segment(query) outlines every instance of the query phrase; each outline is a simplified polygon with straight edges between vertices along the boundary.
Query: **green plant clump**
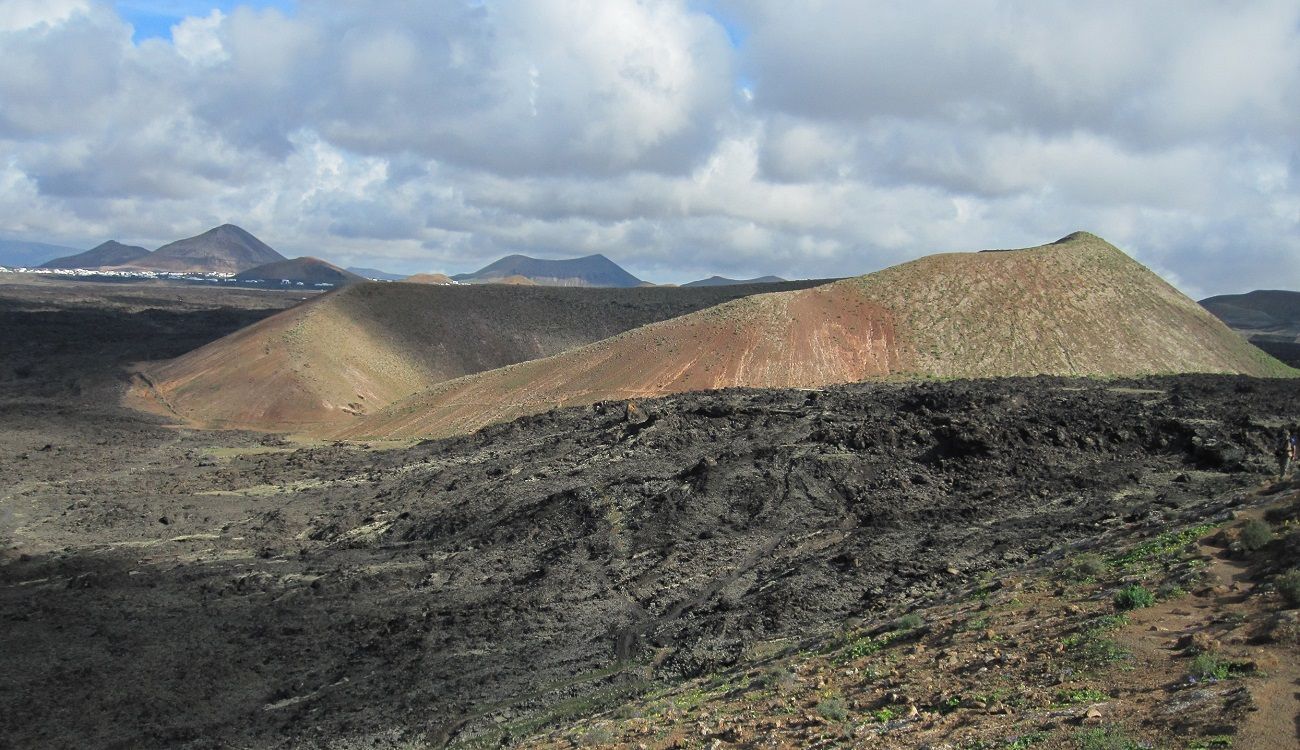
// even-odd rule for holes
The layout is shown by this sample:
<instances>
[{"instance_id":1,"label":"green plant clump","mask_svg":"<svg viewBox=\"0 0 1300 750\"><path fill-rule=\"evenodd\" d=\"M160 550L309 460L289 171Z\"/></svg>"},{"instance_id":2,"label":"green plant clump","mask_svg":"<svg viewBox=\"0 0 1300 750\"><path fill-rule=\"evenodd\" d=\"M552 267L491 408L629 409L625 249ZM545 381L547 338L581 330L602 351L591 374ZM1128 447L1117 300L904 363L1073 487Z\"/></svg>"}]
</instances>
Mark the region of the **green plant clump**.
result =
<instances>
[{"instance_id":1,"label":"green plant clump","mask_svg":"<svg viewBox=\"0 0 1300 750\"><path fill-rule=\"evenodd\" d=\"M1125 611L1152 606L1155 602L1155 596L1143 586L1133 584L1117 591L1113 598L1114 606L1121 611Z\"/></svg>"},{"instance_id":2,"label":"green plant clump","mask_svg":"<svg viewBox=\"0 0 1300 750\"><path fill-rule=\"evenodd\" d=\"M1147 541L1124 553L1111 558L1110 562L1115 568L1128 569L1139 563L1147 562L1153 559L1178 553L1194 541L1207 534L1215 528L1215 524L1204 524L1177 532L1167 532Z\"/></svg>"},{"instance_id":3,"label":"green plant clump","mask_svg":"<svg viewBox=\"0 0 1300 750\"><path fill-rule=\"evenodd\" d=\"M873 655L879 652L903 635L906 631L900 630L884 633L876 637L864 637L856 640L845 649L840 658L841 661L849 661Z\"/></svg>"},{"instance_id":4,"label":"green plant clump","mask_svg":"<svg viewBox=\"0 0 1300 750\"><path fill-rule=\"evenodd\" d=\"M1003 747L1009 750L1026 750L1039 744L1046 741L1051 736L1046 732L1040 731L1008 738Z\"/></svg>"},{"instance_id":5,"label":"green plant clump","mask_svg":"<svg viewBox=\"0 0 1300 750\"><path fill-rule=\"evenodd\" d=\"M1245 550L1253 552L1261 549L1272 541L1274 534L1272 526L1263 520L1257 519L1252 519L1243 526L1240 539Z\"/></svg>"},{"instance_id":6,"label":"green plant clump","mask_svg":"<svg viewBox=\"0 0 1300 750\"><path fill-rule=\"evenodd\" d=\"M593 747L606 746L612 743L614 739L613 733L607 727L593 727L584 734L581 739L581 745L588 747Z\"/></svg>"},{"instance_id":7,"label":"green plant clump","mask_svg":"<svg viewBox=\"0 0 1300 750\"><path fill-rule=\"evenodd\" d=\"M1071 655L1081 666L1096 668L1101 667L1128 659L1132 654L1111 639L1095 635L1088 635L1077 640L1067 639L1066 647L1071 650Z\"/></svg>"},{"instance_id":8,"label":"green plant clump","mask_svg":"<svg viewBox=\"0 0 1300 750\"><path fill-rule=\"evenodd\" d=\"M1277 576L1275 580L1275 586L1279 594L1290 607L1300 607L1300 569L1292 569Z\"/></svg>"},{"instance_id":9,"label":"green plant clump","mask_svg":"<svg viewBox=\"0 0 1300 750\"><path fill-rule=\"evenodd\" d=\"M842 698L838 696L831 696L824 699L817 704L816 710L823 718L833 721L844 721L848 715L848 711L847 706Z\"/></svg>"},{"instance_id":10,"label":"green plant clump","mask_svg":"<svg viewBox=\"0 0 1300 750\"><path fill-rule=\"evenodd\" d=\"M1130 621L1128 616L1123 613L1117 613L1115 614L1105 615L1095 618L1089 622L1089 630L1100 632L1106 632L1120 629L1128 625Z\"/></svg>"},{"instance_id":11,"label":"green plant clump","mask_svg":"<svg viewBox=\"0 0 1300 750\"><path fill-rule=\"evenodd\" d=\"M910 613L899 618L894 624L895 630L900 631L914 630L920 627L924 624L924 619L918 613Z\"/></svg>"},{"instance_id":12,"label":"green plant clump","mask_svg":"<svg viewBox=\"0 0 1300 750\"><path fill-rule=\"evenodd\" d=\"M1197 680L1225 680L1231 676L1231 665L1227 662L1221 660L1213 654L1206 652L1196 656L1189 665L1189 675Z\"/></svg>"},{"instance_id":13,"label":"green plant clump","mask_svg":"<svg viewBox=\"0 0 1300 750\"><path fill-rule=\"evenodd\" d=\"M1058 692L1056 697L1058 704L1069 705L1088 703L1097 703L1106 701L1108 697L1105 693L1094 689L1075 689L1077 690L1061 691Z\"/></svg>"},{"instance_id":14,"label":"green plant clump","mask_svg":"<svg viewBox=\"0 0 1300 750\"><path fill-rule=\"evenodd\" d=\"M1091 729L1081 730L1076 733L1074 738L1078 750L1141 750L1141 745L1132 739L1121 729L1113 727L1101 727Z\"/></svg>"},{"instance_id":15,"label":"green plant clump","mask_svg":"<svg viewBox=\"0 0 1300 750\"><path fill-rule=\"evenodd\" d=\"M1108 564L1101 556L1094 553L1083 553L1071 560L1064 570L1064 575L1069 579L1083 582L1095 580L1106 573L1109 568Z\"/></svg>"}]
</instances>

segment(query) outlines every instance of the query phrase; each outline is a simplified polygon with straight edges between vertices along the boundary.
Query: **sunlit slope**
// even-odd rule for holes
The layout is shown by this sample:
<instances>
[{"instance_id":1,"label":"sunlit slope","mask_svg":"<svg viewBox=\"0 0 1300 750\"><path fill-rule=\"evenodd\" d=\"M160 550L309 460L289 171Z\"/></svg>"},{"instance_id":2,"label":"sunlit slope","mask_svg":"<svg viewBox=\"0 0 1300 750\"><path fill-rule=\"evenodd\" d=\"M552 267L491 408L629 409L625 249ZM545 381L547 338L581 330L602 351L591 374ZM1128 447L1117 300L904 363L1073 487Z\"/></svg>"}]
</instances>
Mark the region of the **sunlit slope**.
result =
<instances>
[{"instance_id":1,"label":"sunlit slope","mask_svg":"<svg viewBox=\"0 0 1300 750\"><path fill-rule=\"evenodd\" d=\"M843 282L857 287L865 297L897 313L913 373L937 377L976 377L1035 374L1088 375L1129 375L1182 372L1214 372L1274 376L1295 373L1247 343L1198 305L1152 272L1094 234L1079 232L1047 246L1015 251L936 255Z\"/></svg>"},{"instance_id":2,"label":"sunlit slope","mask_svg":"<svg viewBox=\"0 0 1300 750\"><path fill-rule=\"evenodd\" d=\"M757 295L642 328L552 357L448 381L389 407L335 434L351 438L438 436L468 432L492 423L557 407L722 387L814 387L879 378L980 377L1043 374L1112 376L1181 372L1224 372L1268 376L1294 373L1241 339L1193 301L1111 245L1091 234L1077 233L1050 245L1015 251L934 255L872 274L804 290Z\"/></svg>"},{"instance_id":3,"label":"sunlit slope","mask_svg":"<svg viewBox=\"0 0 1300 750\"><path fill-rule=\"evenodd\" d=\"M413 352L403 351L383 329L368 324L367 316L350 314L353 300L335 298L347 295L347 290L305 303L174 360L145 367L127 402L133 406L149 406L207 426L308 430L355 416L407 395L437 380L424 361Z\"/></svg>"},{"instance_id":4,"label":"sunlit slope","mask_svg":"<svg viewBox=\"0 0 1300 750\"><path fill-rule=\"evenodd\" d=\"M768 287L732 287L716 289L577 289L491 285L472 286L362 283L332 292L170 361L144 365L126 401L131 405L172 415L200 425L318 433L336 427L442 381L550 355L604 339L645 324L700 310ZM788 288L802 288L814 282L791 283Z\"/></svg>"}]
</instances>

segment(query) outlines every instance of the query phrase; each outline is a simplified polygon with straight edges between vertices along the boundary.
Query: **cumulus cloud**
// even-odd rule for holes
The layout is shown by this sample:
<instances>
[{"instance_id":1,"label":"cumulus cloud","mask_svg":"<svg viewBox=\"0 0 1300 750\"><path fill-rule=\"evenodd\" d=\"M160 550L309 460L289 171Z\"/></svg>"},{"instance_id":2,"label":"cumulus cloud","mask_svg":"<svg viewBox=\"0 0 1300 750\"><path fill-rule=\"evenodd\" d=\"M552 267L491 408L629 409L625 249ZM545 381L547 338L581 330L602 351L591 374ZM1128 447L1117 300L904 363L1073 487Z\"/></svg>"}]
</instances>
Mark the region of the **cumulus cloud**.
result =
<instances>
[{"instance_id":1,"label":"cumulus cloud","mask_svg":"<svg viewBox=\"0 0 1300 750\"><path fill-rule=\"evenodd\" d=\"M796 4L770 0L440 0L436 2L301 0L291 10L200 3L163 38L134 41L130 21L104 0L0 0L0 235L90 245L110 237L156 245L228 220L244 225L282 250L402 270L469 270L510 251L559 256L601 251L655 281L683 281L706 274L828 276L865 272L930 252L1039 244L1080 228L1100 233L1195 294L1300 284L1300 117L1300 5L1282 0L1227 5L1211 0L1073 3L1053 0L888 3L836 0Z\"/></svg>"},{"instance_id":2,"label":"cumulus cloud","mask_svg":"<svg viewBox=\"0 0 1300 750\"><path fill-rule=\"evenodd\" d=\"M220 32L225 16L219 9L214 9L207 17L189 17L172 27L172 42L177 54L192 64L201 65L213 65L224 62L230 58L221 39Z\"/></svg>"},{"instance_id":3,"label":"cumulus cloud","mask_svg":"<svg viewBox=\"0 0 1300 750\"><path fill-rule=\"evenodd\" d=\"M0 32L24 31L57 25L77 15L86 13L89 8L89 0L5 0L0 6Z\"/></svg>"}]
</instances>

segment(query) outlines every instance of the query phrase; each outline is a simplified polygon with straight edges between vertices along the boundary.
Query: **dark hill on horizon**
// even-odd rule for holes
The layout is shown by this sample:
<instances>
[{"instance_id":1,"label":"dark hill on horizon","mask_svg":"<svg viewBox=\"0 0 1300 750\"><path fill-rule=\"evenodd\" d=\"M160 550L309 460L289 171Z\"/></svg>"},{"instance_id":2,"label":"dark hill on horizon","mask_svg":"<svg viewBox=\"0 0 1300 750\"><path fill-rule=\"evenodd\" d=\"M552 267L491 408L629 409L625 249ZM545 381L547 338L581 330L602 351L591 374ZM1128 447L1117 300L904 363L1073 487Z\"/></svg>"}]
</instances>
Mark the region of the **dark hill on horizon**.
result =
<instances>
[{"instance_id":1,"label":"dark hill on horizon","mask_svg":"<svg viewBox=\"0 0 1300 750\"><path fill-rule=\"evenodd\" d=\"M559 260L537 259L521 255L506 256L473 273L452 275L452 279L465 283L519 283L511 277L522 277L539 285L631 288L646 285L643 281L632 275L603 255L598 254L579 258Z\"/></svg>"},{"instance_id":2,"label":"dark hill on horizon","mask_svg":"<svg viewBox=\"0 0 1300 750\"><path fill-rule=\"evenodd\" d=\"M1300 292L1281 290L1256 290L1243 294L1219 295L1202 300L1200 304L1232 328L1245 332L1277 334L1294 338L1300 335Z\"/></svg>"},{"instance_id":3,"label":"dark hill on horizon","mask_svg":"<svg viewBox=\"0 0 1300 750\"><path fill-rule=\"evenodd\" d=\"M349 266L345 270L371 280L382 281L399 281L407 277L405 275L393 273L373 268Z\"/></svg>"},{"instance_id":4,"label":"dark hill on horizon","mask_svg":"<svg viewBox=\"0 0 1300 750\"><path fill-rule=\"evenodd\" d=\"M201 234L164 245L141 261L127 265L138 269L180 272L202 272L235 273L269 263L288 259L245 230L232 224L224 224Z\"/></svg>"},{"instance_id":5,"label":"dark hill on horizon","mask_svg":"<svg viewBox=\"0 0 1300 750\"><path fill-rule=\"evenodd\" d=\"M113 240L109 240L89 250L76 254L53 259L41 265L40 268L63 269L85 269L90 270L115 267L135 263L152 254L144 247L128 245Z\"/></svg>"},{"instance_id":6,"label":"dark hill on horizon","mask_svg":"<svg viewBox=\"0 0 1300 750\"><path fill-rule=\"evenodd\" d=\"M561 407L730 387L809 388L878 379L976 378L1041 375L1131 376L1182 372L1240 373L1261 376L1298 374L1249 344L1162 279L1102 239L1082 232L1045 246L998 253L954 253L934 255L870 274L797 291L754 295L550 357L444 382L333 434L351 439L437 437L472 432L484 426Z\"/></svg>"},{"instance_id":7,"label":"dark hill on horizon","mask_svg":"<svg viewBox=\"0 0 1300 750\"><path fill-rule=\"evenodd\" d=\"M1277 358L1294 367L1300 367L1300 292L1283 290L1256 290L1245 294L1221 295L1202 300L1200 304L1255 345Z\"/></svg>"},{"instance_id":8,"label":"dark hill on horizon","mask_svg":"<svg viewBox=\"0 0 1300 750\"><path fill-rule=\"evenodd\" d=\"M78 248L45 243L16 240L0 240L0 266L34 268L51 259L81 252Z\"/></svg>"},{"instance_id":9,"label":"dark hill on horizon","mask_svg":"<svg viewBox=\"0 0 1300 750\"><path fill-rule=\"evenodd\" d=\"M683 315L751 294L772 291L772 285L687 289L664 287L598 289L495 285L449 285L410 283L364 283L337 289L173 360L145 365L127 403L209 426L236 426L276 430L332 429L445 380L559 353L650 323ZM777 289L802 289L818 282L790 282Z\"/></svg>"},{"instance_id":10,"label":"dark hill on horizon","mask_svg":"<svg viewBox=\"0 0 1300 750\"><path fill-rule=\"evenodd\" d=\"M718 286L746 284L777 283L787 281L780 277L771 275L741 280L714 275L705 279L698 280L682 284L683 287L695 287Z\"/></svg>"},{"instance_id":11,"label":"dark hill on horizon","mask_svg":"<svg viewBox=\"0 0 1300 750\"><path fill-rule=\"evenodd\" d=\"M325 261L312 257L302 257L293 259L264 264L238 273L234 278L239 281L252 282L260 282L270 285L277 285L286 282L308 286L323 284L340 286L368 281L364 277L345 270Z\"/></svg>"}]
</instances>

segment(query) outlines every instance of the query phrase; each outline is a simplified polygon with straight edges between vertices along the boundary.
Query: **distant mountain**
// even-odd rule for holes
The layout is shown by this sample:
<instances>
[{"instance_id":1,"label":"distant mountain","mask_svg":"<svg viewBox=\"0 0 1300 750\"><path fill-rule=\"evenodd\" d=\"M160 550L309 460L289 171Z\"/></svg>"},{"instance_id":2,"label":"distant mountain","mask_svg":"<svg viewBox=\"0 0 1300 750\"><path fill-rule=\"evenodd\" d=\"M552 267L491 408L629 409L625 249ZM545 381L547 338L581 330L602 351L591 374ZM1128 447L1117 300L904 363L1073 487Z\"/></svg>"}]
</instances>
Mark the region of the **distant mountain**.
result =
<instances>
[{"instance_id":1,"label":"distant mountain","mask_svg":"<svg viewBox=\"0 0 1300 750\"><path fill-rule=\"evenodd\" d=\"M295 259L272 262L240 272L234 276L237 281L256 282L274 285L286 282L308 286L327 284L338 286L368 281L364 277L338 267L325 261L310 257L300 257Z\"/></svg>"},{"instance_id":2,"label":"distant mountain","mask_svg":"<svg viewBox=\"0 0 1300 750\"><path fill-rule=\"evenodd\" d=\"M129 265L142 269L181 272L223 272L236 273L269 263L288 259L243 229L230 224L225 224L193 237L177 241L163 246L146 258Z\"/></svg>"},{"instance_id":3,"label":"distant mountain","mask_svg":"<svg viewBox=\"0 0 1300 750\"><path fill-rule=\"evenodd\" d=\"M1265 352L1294 367L1300 367L1300 292L1280 290L1257 290L1244 294L1215 296L1201 301L1202 306Z\"/></svg>"},{"instance_id":4,"label":"distant mountain","mask_svg":"<svg viewBox=\"0 0 1300 750\"><path fill-rule=\"evenodd\" d=\"M384 271L378 269L358 267L346 267L347 271L372 280L393 281L400 281L409 278L401 274L397 274Z\"/></svg>"},{"instance_id":5,"label":"distant mountain","mask_svg":"<svg viewBox=\"0 0 1300 750\"><path fill-rule=\"evenodd\" d=\"M708 278L682 284L682 286L687 287L724 286L733 285L767 283L778 283L787 281L780 277L770 275L749 279L744 279L738 280L715 275Z\"/></svg>"},{"instance_id":6,"label":"distant mountain","mask_svg":"<svg viewBox=\"0 0 1300 750\"><path fill-rule=\"evenodd\" d=\"M1240 331L1300 336L1300 292L1280 290L1257 290L1244 294L1214 296L1203 300L1199 303L1229 326Z\"/></svg>"},{"instance_id":7,"label":"distant mountain","mask_svg":"<svg viewBox=\"0 0 1300 750\"><path fill-rule=\"evenodd\" d=\"M640 286L644 283L604 256L598 254L575 259L557 260L536 259L520 255L507 256L473 273L452 276L453 280L470 283L520 283L515 277L522 277L539 285L550 286L573 286L630 288Z\"/></svg>"},{"instance_id":8,"label":"distant mountain","mask_svg":"<svg viewBox=\"0 0 1300 750\"><path fill-rule=\"evenodd\" d=\"M56 258L41 265L42 268L61 269L96 269L120 266L134 263L150 255L150 251L142 247L128 245L111 240L99 245L92 249L72 255Z\"/></svg>"},{"instance_id":9,"label":"distant mountain","mask_svg":"<svg viewBox=\"0 0 1300 750\"><path fill-rule=\"evenodd\" d=\"M77 248L34 242L11 240L0 240L0 265L11 267L37 267L50 259L82 252Z\"/></svg>"}]
</instances>

